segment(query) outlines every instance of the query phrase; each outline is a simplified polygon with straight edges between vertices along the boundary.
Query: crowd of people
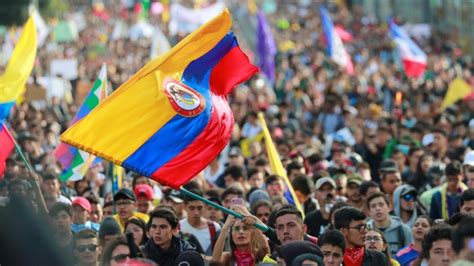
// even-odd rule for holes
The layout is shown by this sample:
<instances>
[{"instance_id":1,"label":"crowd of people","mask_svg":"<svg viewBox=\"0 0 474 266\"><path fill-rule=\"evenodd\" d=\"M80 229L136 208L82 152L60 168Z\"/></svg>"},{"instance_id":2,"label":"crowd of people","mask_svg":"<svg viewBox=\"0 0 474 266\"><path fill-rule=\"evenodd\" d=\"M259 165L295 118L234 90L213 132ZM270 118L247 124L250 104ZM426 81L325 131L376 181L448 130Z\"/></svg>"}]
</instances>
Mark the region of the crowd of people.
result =
<instances>
[{"instance_id":1,"label":"crowd of people","mask_svg":"<svg viewBox=\"0 0 474 266\"><path fill-rule=\"evenodd\" d=\"M229 145L210 165L184 187L190 191L244 216L239 219L203 202L127 170L119 191L112 190L110 165L104 161L92 165L81 181L60 181L61 166L52 154L69 122L77 110L82 87L92 86L102 63L90 54L90 46L103 45L107 51L102 57L107 63L110 88L116 89L149 60L150 38L110 38L117 19L130 27L140 19L128 0L110 8L111 20L98 17L86 2L71 5L71 14L79 12L84 15L86 25L75 42L57 43L50 37L38 52L30 87L47 74L52 59L78 59L78 78L73 80L61 78L66 93L52 95L41 104L25 102L17 106L7 123L34 170L30 171L17 153L11 154L0 182L0 239L1 243L0 264L9 265L133 265L400 265L468 265L474 261L474 97L469 97L443 110L440 107L450 82L457 77L474 85L474 63L437 32L419 44L429 57L425 75L417 79L407 78L384 23L367 19L358 6L329 5L334 22L352 34L352 40L345 45L354 63L355 75L348 75L327 57L317 3L277 1L277 11L266 14L279 50L276 56L276 80L271 84L262 73L235 89L229 100L236 123ZM262 128L256 114L263 112L282 162L297 198L291 198L285 179L273 172L260 135ZM148 21L168 34L160 16L150 16ZM184 36L168 36L172 44ZM303 210L296 209L294 200L301 202ZM66 94L74 95L72 102Z\"/></svg>"}]
</instances>

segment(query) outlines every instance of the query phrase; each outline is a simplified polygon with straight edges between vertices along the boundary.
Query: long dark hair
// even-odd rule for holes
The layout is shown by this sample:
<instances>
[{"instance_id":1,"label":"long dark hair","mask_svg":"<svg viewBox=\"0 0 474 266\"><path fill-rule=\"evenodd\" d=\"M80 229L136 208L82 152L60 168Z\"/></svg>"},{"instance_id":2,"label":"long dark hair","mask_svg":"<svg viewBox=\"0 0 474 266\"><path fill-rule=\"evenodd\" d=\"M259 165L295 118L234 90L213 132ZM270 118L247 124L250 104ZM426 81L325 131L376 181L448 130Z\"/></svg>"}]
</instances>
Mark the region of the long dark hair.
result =
<instances>
[{"instance_id":1,"label":"long dark hair","mask_svg":"<svg viewBox=\"0 0 474 266\"><path fill-rule=\"evenodd\" d=\"M384 253L388 260L390 261L391 257L390 252L388 250L388 243L383 233L383 232L376 228L371 228L366 232L372 231L377 232L381 237L383 242L386 247L384 251L381 252Z\"/></svg>"},{"instance_id":2,"label":"long dark hair","mask_svg":"<svg viewBox=\"0 0 474 266\"><path fill-rule=\"evenodd\" d=\"M143 245L148 241L148 237L146 235L147 229L146 231L146 226L145 222L141 219L139 218L133 217L126 221L125 226L124 228L126 229L129 223L130 224L134 224L138 226L142 229L143 233L142 238L139 244L139 245Z\"/></svg>"}]
</instances>

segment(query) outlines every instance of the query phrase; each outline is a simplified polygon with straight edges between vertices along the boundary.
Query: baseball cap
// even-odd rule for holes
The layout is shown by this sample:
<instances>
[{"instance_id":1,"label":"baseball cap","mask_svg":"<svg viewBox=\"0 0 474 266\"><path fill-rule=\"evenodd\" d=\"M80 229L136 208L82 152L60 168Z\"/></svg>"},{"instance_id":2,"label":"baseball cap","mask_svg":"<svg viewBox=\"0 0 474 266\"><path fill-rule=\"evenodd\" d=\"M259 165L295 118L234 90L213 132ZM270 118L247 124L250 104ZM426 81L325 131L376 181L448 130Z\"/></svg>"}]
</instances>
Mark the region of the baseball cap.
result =
<instances>
[{"instance_id":1,"label":"baseball cap","mask_svg":"<svg viewBox=\"0 0 474 266\"><path fill-rule=\"evenodd\" d=\"M463 167L465 165L474 166L474 150L469 151L466 155L465 155L463 163Z\"/></svg>"},{"instance_id":2,"label":"baseball cap","mask_svg":"<svg viewBox=\"0 0 474 266\"><path fill-rule=\"evenodd\" d=\"M391 159L387 159L387 160L382 161L380 165L379 170L381 172L398 172L398 168L396 163L395 161Z\"/></svg>"},{"instance_id":3,"label":"baseball cap","mask_svg":"<svg viewBox=\"0 0 474 266\"><path fill-rule=\"evenodd\" d=\"M427 146L433 143L434 141L434 135L430 133L425 135L424 135L422 139L422 144L423 146Z\"/></svg>"},{"instance_id":4,"label":"baseball cap","mask_svg":"<svg viewBox=\"0 0 474 266\"><path fill-rule=\"evenodd\" d=\"M77 197L73 200L72 205L73 206L79 206L86 210L87 212L91 212L91 207L90 203L86 198L82 197Z\"/></svg>"},{"instance_id":5,"label":"baseball cap","mask_svg":"<svg viewBox=\"0 0 474 266\"><path fill-rule=\"evenodd\" d=\"M241 148L236 147L232 147L229 151L228 155L229 157L232 156L238 156L242 155L242 153L240 149Z\"/></svg>"},{"instance_id":6,"label":"baseball cap","mask_svg":"<svg viewBox=\"0 0 474 266\"><path fill-rule=\"evenodd\" d=\"M183 196L179 191L175 190L171 190L170 195L169 193L169 198L175 202L176 203L183 203L184 199L183 201Z\"/></svg>"},{"instance_id":7,"label":"baseball cap","mask_svg":"<svg viewBox=\"0 0 474 266\"><path fill-rule=\"evenodd\" d=\"M400 194L402 196L404 196L408 194L417 194L416 190L413 186L409 185L403 185L403 187Z\"/></svg>"},{"instance_id":8,"label":"baseball cap","mask_svg":"<svg viewBox=\"0 0 474 266\"><path fill-rule=\"evenodd\" d=\"M148 200L153 200L154 196L153 188L150 185L146 184L140 184L135 186L134 192L137 198L141 197L145 197Z\"/></svg>"},{"instance_id":9,"label":"baseball cap","mask_svg":"<svg viewBox=\"0 0 474 266\"><path fill-rule=\"evenodd\" d=\"M334 188L336 188L337 187L335 181L330 177L322 177L316 181L315 186L316 189L320 189L324 184L328 183Z\"/></svg>"},{"instance_id":10,"label":"baseball cap","mask_svg":"<svg viewBox=\"0 0 474 266\"><path fill-rule=\"evenodd\" d=\"M350 175L347 181L347 184L351 184L352 183L356 184L360 186L361 185L363 181L361 177L357 175Z\"/></svg>"},{"instance_id":11,"label":"baseball cap","mask_svg":"<svg viewBox=\"0 0 474 266\"><path fill-rule=\"evenodd\" d=\"M121 199L129 199L135 202L136 202L136 197L134 193L129 189L125 188L121 188L114 196L114 201L117 201Z\"/></svg>"}]
</instances>

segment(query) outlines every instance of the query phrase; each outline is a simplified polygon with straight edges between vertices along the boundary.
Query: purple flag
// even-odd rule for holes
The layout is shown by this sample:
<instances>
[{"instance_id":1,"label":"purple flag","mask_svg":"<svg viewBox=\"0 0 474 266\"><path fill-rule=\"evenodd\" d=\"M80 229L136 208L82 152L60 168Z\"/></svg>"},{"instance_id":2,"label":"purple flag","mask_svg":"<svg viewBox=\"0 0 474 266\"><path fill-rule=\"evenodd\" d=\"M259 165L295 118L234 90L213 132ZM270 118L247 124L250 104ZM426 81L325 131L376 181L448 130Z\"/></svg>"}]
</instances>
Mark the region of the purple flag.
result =
<instances>
[{"instance_id":1,"label":"purple flag","mask_svg":"<svg viewBox=\"0 0 474 266\"><path fill-rule=\"evenodd\" d=\"M259 66L261 70L269 80L273 83L275 82L275 56L277 52L276 45L270 28L262 11L259 11L257 15L258 22L257 31L257 50L259 58Z\"/></svg>"}]
</instances>

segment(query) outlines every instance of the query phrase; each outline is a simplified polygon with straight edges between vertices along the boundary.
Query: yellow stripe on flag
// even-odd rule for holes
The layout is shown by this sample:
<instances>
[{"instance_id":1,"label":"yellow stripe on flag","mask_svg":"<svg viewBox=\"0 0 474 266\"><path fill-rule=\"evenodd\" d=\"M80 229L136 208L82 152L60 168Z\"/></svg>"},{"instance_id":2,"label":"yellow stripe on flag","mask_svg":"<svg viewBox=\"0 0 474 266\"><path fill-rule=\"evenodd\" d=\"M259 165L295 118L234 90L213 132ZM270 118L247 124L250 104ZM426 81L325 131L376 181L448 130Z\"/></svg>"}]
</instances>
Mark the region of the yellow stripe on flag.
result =
<instances>
[{"instance_id":1,"label":"yellow stripe on flag","mask_svg":"<svg viewBox=\"0 0 474 266\"><path fill-rule=\"evenodd\" d=\"M459 100L462 99L471 93L472 90L469 84L462 79L460 78L455 78L449 85L448 89L443 101L441 108L442 111Z\"/></svg>"},{"instance_id":2,"label":"yellow stripe on flag","mask_svg":"<svg viewBox=\"0 0 474 266\"><path fill-rule=\"evenodd\" d=\"M37 36L36 29L33 17L31 15L24 27L20 38L15 47L4 73L0 78L0 102L9 102L16 101L20 94L24 92L26 82L32 71L36 57L37 45Z\"/></svg>"},{"instance_id":3,"label":"yellow stripe on flag","mask_svg":"<svg viewBox=\"0 0 474 266\"><path fill-rule=\"evenodd\" d=\"M269 131L264 118L263 114L260 112L258 115L259 120L264 136L266 149L272 173L283 177L293 199L295 203L296 208L300 211L304 218L304 211L301 205L287 176L286 170L284 168L279 155L275 146L273 142Z\"/></svg>"}]
</instances>

